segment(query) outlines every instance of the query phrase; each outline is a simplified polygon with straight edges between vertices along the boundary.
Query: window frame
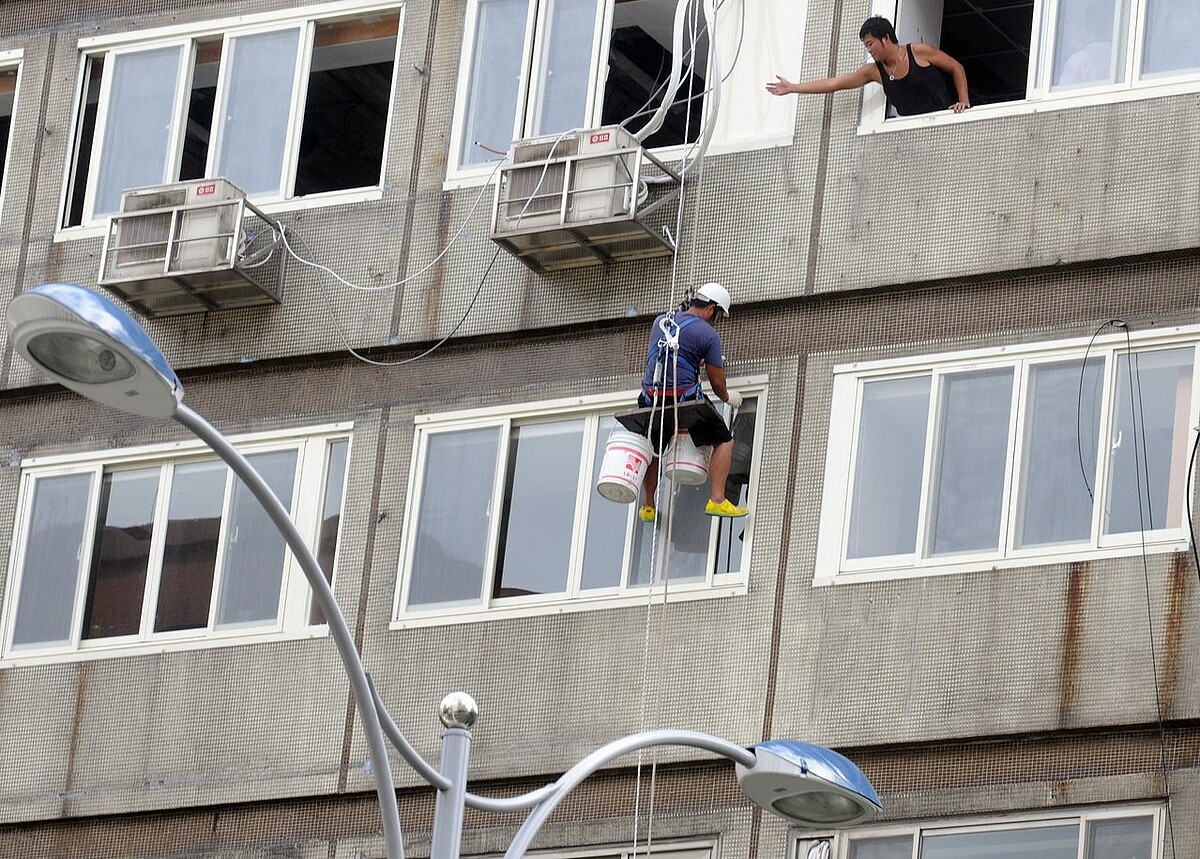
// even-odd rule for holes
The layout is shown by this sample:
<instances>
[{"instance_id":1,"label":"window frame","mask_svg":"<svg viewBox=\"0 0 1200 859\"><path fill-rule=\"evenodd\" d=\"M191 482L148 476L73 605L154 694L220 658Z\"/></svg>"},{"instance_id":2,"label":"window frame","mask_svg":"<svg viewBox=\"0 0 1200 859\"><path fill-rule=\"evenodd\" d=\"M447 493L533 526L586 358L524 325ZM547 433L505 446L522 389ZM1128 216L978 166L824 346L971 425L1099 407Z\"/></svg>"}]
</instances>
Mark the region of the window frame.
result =
<instances>
[{"instance_id":1,"label":"window frame","mask_svg":"<svg viewBox=\"0 0 1200 859\"><path fill-rule=\"evenodd\" d=\"M466 108L474 59L474 48L481 0L468 0L460 53L447 163L447 183L469 185L492 176L495 161L464 165L460 159L466 122ZM512 140L535 136L532 131L524 135L522 129L532 129L539 102L540 88L535 85L534 67L540 67L546 52L544 33L548 16L545 11L553 0L528 0L531 9L527 14ZM596 30L594 34L585 113L585 127L599 126L604 81L607 76L607 61L609 53L615 0L601 0L597 3ZM681 156L695 145L685 143L655 148L656 155L663 159ZM702 107L702 122L709 118L710 100L705 98Z\"/></svg>"},{"instance_id":2,"label":"window frame","mask_svg":"<svg viewBox=\"0 0 1200 859\"><path fill-rule=\"evenodd\" d=\"M162 536L169 499L163 489L169 473L181 465L203 462L225 463L199 440L185 441L82 453L34 457L22 461L13 522L13 533L0 627L0 667L226 646L254 642L327 636L327 625L310 623L312 596L304 572L290 550L285 547L276 620L271 623L213 628L212 619L219 596L219 576L214 576L208 625L201 628L155 632L153 626L155 601L162 581ZM155 538L148 552L139 628L136 634L86 640L83 627L97 533L102 523L97 521L102 478L104 473L159 468L154 514ZM70 641L66 644L38 643L17 647L13 645L36 491L39 480L85 474L90 478L71 612ZM239 435L230 439L244 455L295 450L290 516L314 553L318 547L328 476L329 453L334 443L345 442L347 467L353 451L353 423L340 423ZM228 549L223 537L228 526L229 494L235 485L227 470L218 547ZM346 469L338 522L344 521L350 473ZM339 540L330 577L335 584L343 546Z\"/></svg>"},{"instance_id":3,"label":"window frame","mask_svg":"<svg viewBox=\"0 0 1200 859\"><path fill-rule=\"evenodd\" d=\"M1147 0L1130 0L1125 15L1125 32L1127 43L1124 60L1124 81L1051 89L1048 70L1052 67L1058 0L1035 0L1031 27L1026 92L1024 99L974 106L959 114L943 111L920 115L885 118L886 98L880 85L870 84L865 88L857 131L860 136L947 124L953 124L1065 109L1103 105L1200 92L1200 69L1144 76L1137 72L1143 56ZM896 23L900 0L873 0L870 14L883 16ZM871 61L864 53L863 63Z\"/></svg>"},{"instance_id":4,"label":"window frame","mask_svg":"<svg viewBox=\"0 0 1200 859\"><path fill-rule=\"evenodd\" d=\"M824 585L1007 568L1186 550L1190 540L1183 507L1178 524L1154 530L1106 534L1103 527L1103 501L1111 476L1111 458L1105 455L1100 440L1116 426L1112 401L1127 344L1135 352L1191 346L1193 357L1186 441L1190 449L1200 411L1200 325L1130 333L1127 342L1124 330L1096 337L994 347L833 365L824 474L813 584ZM928 526L937 418L942 412L935 398L937 390L931 379L915 550L910 554L848 559L847 554L862 387L868 381L978 370L1014 366L1013 397L1009 418L998 549L933 556L928 551L930 532ZM1085 541L1017 547L1015 527L1023 500L1020 471L1028 426L1029 368L1082 358L1086 352L1089 363L1105 355L1116 358L1103 365L1096 457L1096 481L1089 536ZM1185 498L1192 498L1193 486L1181 486Z\"/></svg>"},{"instance_id":5,"label":"window frame","mask_svg":"<svg viewBox=\"0 0 1200 859\"><path fill-rule=\"evenodd\" d=\"M504 597L500 603L489 594L496 572L495 560L498 548L499 514L489 526L481 598L476 605L437 604L427 608L407 608L418 529L417 524L429 435L488 427L498 427L503 449L514 425L575 418L595 418L585 425L581 451L596 450L598 420L633 409L638 391L632 390L613 394L590 395L415 416L401 543L390 629L401 629L644 604L648 594L666 588L664 583L635 584L627 581L631 543L624 545L623 582L615 588L581 588L583 539L586 535L586 517L576 508L565 592ZM672 601L736 596L746 592L754 551L754 528L747 527L742 545L740 570L727 573L712 573L712 547L721 519L714 519L710 539L708 570L704 580L673 580L669 586ZM754 509L766 437L768 387L766 376L731 378L729 386L757 399L754 445L746 500ZM495 510L501 509L505 485L504 475L508 453L496 460L490 499ZM582 453L576 499L598 498L586 457ZM627 527L632 529L637 505L629 504Z\"/></svg>"},{"instance_id":6,"label":"window frame","mask_svg":"<svg viewBox=\"0 0 1200 859\"><path fill-rule=\"evenodd\" d=\"M11 49L9 50L0 50L0 72L15 70L16 74L14 85L13 102L8 137L5 147L3 168L0 172L0 219L2 219L6 201L8 200L9 176L13 150L14 130L16 126L17 112L21 102L20 98L24 68L24 49Z\"/></svg>"},{"instance_id":7,"label":"window frame","mask_svg":"<svg viewBox=\"0 0 1200 859\"><path fill-rule=\"evenodd\" d=\"M1122 806L1095 806L1055 809L988 816L982 821L977 818L947 818L927 823L889 824L862 827L842 832L812 835L805 833L791 839L791 854L797 859L803 859L801 843L826 837L834 842L832 856L836 859L849 859L851 847L856 840L910 835L913 843L912 859L919 855L924 836L960 834L1076 824L1080 826L1078 857L1085 859L1089 840L1087 836L1089 826L1094 823L1113 820L1147 817L1152 820L1151 859L1162 859L1164 853L1165 813L1162 805L1141 803Z\"/></svg>"},{"instance_id":8,"label":"window frame","mask_svg":"<svg viewBox=\"0 0 1200 859\"><path fill-rule=\"evenodd\" d=\"M113 78L107 73L101 82L93 150L89 156L81 223L65 226L72 202L86 97L83 89L91 60L98 56L130 54L176 45L184 46L177 83L168 165L177 161L183 140L190 75L196 40L210 37L222 43L214 114L224 102L229 83L224 72L230 59L229 38L300 28L300 43L297 53L280 185L282 195L247 194L248 198L268 213L298 210L382 199L389 153L394 147L395 103L403 43L405 0L352 0L346 3L328 2L317 5L82 38L77 41L78 63L71 116L72 144L65 163L54 240L61 241L104 235L109 215L94 215L98 163L103 153L102 136L108 113L98 108L107 104ZM293 196L307 90L305 78L311 67L314 28L325 22L348 19L376 12L394 12L398 15L396 45L381 158L381 172L377 185ZM225 123L214 122L208 160L214 167ZM162 183L179 181L164 176Z\"/></svg>"}]
</instances>

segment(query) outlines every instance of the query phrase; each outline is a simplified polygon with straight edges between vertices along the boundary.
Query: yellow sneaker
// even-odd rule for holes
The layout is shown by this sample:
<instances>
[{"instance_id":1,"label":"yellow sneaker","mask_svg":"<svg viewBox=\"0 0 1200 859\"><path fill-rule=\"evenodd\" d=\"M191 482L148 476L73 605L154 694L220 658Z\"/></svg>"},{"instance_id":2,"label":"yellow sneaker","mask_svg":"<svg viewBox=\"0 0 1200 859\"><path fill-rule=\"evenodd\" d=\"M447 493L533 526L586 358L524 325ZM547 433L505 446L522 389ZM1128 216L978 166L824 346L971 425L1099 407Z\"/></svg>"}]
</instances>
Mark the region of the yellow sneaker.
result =
<instances>
[{"instance_id":1,"label":"yellow sneaker","mask_svg":"<svg viewBox=\"0 0 1200 859\"><path fill-rule=\"evenodd\" d=\"M655 521L656 517L656 508L650 505L646 505L639 508L638 515L641 521L648 523Z\"/></svg>"},{"instance_id":2,"label":"yellow sneaker","mask_svg":"<svg viewBox=\"0 0 1200 859\"><path fill-rule=\"evenodd\" d=\"M706 505L705 514L709 516L728 518L740 518L748 515L748 508L735 506L730 500L726 499L719 503L710 499Z\"/></svg>"}]
</instances>

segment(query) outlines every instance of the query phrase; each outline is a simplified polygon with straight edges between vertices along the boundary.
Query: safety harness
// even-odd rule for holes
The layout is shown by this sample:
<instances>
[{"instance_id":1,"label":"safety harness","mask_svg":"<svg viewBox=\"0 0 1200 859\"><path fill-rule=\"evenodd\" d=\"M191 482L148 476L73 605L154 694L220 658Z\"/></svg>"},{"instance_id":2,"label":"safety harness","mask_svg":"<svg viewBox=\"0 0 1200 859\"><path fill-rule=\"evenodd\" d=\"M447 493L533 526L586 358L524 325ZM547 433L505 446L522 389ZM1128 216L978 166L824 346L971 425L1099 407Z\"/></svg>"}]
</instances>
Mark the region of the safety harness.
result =
<instances>
[{"instance_id":1,"label":"safety harness","mask_svg":"<svg viewBox=\"0 0 1200 859\"><path fill-rule=\"evenodd\" d=\"M694 363L680 351L679 340L681 331L692 323L699 321L700 317L685 312L682 321L676 321L674 311L663 317L658 324L663 336L656 345L655 366L652 386L643 388L645 396L652 401L667 397L674 398L677 402L694 399L700 395L702 388L699 371L699 365ZM681 362L691 373L696 380L693 385L685 389L671 388L666 387L668 365L674 369L673 380L678 380L678 366Z\"/></svg>"}]
</instances>

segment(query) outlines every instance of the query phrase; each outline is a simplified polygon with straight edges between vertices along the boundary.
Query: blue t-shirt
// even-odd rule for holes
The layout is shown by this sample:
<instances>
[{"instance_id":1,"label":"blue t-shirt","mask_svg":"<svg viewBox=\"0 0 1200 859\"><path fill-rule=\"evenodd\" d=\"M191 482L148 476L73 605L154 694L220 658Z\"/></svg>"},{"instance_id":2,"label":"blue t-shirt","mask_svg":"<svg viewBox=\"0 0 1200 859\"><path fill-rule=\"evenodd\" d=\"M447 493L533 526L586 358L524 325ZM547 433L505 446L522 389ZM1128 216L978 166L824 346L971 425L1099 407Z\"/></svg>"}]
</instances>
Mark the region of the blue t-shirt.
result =
<instances>
[{"instance_id":1,"label":"blue t-shirt","mask_svg":"<svg viewBox=\"0 0 1200 859\"><path fill-rule=\"evenodd\" d=\"M681 312L676 314L675 321L680 325L678 363L674 359L674 355L667 351L667 362L661 374L658 388L673 389L681 394L698 383L698 368L702 360L709 366L723 368L722 347L720 337L715 328L703 318ZM659 342L666 338L659 324L668 314L662 314L655 321L650 335L643 389L654 386L655 366L657 361Z\"/></svg>"}]
</instances>

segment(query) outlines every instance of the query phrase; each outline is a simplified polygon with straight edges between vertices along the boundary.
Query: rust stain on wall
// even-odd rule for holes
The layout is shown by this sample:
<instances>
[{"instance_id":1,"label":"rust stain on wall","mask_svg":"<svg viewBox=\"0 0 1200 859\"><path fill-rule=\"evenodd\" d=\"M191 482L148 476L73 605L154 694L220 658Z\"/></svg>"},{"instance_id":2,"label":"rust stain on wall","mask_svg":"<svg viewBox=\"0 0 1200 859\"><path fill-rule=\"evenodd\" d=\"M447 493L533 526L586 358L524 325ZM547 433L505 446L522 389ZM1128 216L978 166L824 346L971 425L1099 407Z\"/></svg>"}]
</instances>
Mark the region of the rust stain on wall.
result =
<instances>
[{"instance_id":1,"label":"rust stain on wall","mask_svg":"<svg viewBox=\"0 0 1200 859\"><path fill-rule=\"evenodd\" d=\"M1058 719L1060 727L1070 724L1077 688L1080 655L1082 647L1084 603L1091 566L1088 562L1073 562L1068 567L1068 588L1066 608L1063 626L1059 672L1060 683L1058 703Z\"/></svg>"},{"instance_id":2,"label":"rust stain on wall","mask_svg":"<svg viewBox=\"0 0 1200 859\"><path fill-rule=\"evenodd\" d=\"M1160 718L1170 718L1174 707L1179 675L1183 633L1183 618L1188 586L1192 576L1187 553L1177 552L1172 557L1168 588L1163 648L1162 673L1160 685Z\"/></svg>"}]
</instances>

